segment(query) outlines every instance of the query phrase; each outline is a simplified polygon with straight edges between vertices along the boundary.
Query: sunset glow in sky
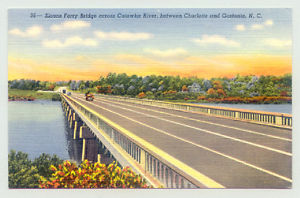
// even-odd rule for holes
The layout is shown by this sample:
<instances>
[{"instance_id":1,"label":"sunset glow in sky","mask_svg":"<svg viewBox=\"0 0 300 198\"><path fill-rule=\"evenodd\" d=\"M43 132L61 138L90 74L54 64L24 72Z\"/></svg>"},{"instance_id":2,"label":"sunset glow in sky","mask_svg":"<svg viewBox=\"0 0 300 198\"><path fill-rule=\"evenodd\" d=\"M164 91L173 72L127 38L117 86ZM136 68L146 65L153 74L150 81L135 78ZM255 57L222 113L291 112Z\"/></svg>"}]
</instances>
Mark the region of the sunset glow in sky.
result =
<instances>
[{"instance_id":1,"label":"sunset glow in sky","mask_svg":"<svg viewBox=\"0 0 300 198\"><path fill-rule=\"evenodd\" d=\"M8 35L8 79L28 79L58 81L63 80L94 80L111 72L143 75L167 75L196 76L204 78L219 77L232 77L237 74L244 75L281 75L292 72L292 22L290 9L133 9L10 9L8 15L9 20ZM221 13L236 14L245 14L247 18L159 18L161 14L187 14L216 14ZM90 13L103 16L115 15L115 18L97 18L93 19L81 18L64 18L64 13L73 14ZM117 18L118 13L123 14L146 14L159 16L156 18ZM62 18L45 18L46 13L58 15L62 13ZM248 18L249 13L263 18ZM31 12L41 16L30 18Z\"/></svg>"}]
</instances>

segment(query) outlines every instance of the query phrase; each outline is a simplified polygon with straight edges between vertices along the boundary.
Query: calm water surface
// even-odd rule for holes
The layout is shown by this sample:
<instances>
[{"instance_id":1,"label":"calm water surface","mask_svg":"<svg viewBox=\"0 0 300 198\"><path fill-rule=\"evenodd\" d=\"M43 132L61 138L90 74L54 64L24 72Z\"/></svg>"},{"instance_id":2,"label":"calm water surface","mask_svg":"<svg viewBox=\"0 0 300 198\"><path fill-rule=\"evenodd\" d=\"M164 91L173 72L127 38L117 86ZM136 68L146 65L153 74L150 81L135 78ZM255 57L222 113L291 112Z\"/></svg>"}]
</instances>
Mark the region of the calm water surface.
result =
<instances>
[{"instance_id":1,"label":"calm water surface","mask_svg":"<svg viewBox=\"0 0 300 198\"><path fill-rule=\"evenodd\" d=\"M59 155L58 156L63 159L69 159L68 148L67 130L64 115L59 101L36 100L31 102L25 101L18 101L8 102L8 134L9 142L8 144L9 150L14 149L14 150L28 153L31 160L43 153Z\"/></svg>"},{"instance_id":2,"label":"calm water surface","mask_svg":"<svg viewBox=\"0 0 300 198\"><path fill-rule=\"evenodd\" d=\"M256 110L261 111L272 112L283 113L292 114L292 104L225 104L219 103L221 104L215 103L217 104L211 103L197 103L197 104L213 106L226 107L231 108L235 108L251 110Z\"/></svg>"}]
</instances>

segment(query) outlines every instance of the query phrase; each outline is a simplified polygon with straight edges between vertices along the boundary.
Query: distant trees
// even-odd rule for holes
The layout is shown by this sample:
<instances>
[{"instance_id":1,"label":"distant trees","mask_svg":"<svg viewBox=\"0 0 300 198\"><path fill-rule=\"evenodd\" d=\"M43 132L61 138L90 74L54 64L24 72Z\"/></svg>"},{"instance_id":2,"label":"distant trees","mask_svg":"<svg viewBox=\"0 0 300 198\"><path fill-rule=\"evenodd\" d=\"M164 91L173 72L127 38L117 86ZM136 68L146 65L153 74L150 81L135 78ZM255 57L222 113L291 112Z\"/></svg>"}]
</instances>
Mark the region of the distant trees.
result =
<instances>
[{"instance_id":1,"label":"distant trees","mask_svg":"<svg viewBox=\"0 0 300 198\"><path fill-rule=\"evenodd\" d=\"M67 86L68 84L68 82L62 81L54 82L30 80L26 79L22 79L18 80L12 80L8 81L8 88L14 89L29 90L48 90L53 91L56 86Z\"/></svg>"},{"instance_id":2,"label":"distant trees","mask_svg":"<svg viewBox=\"0 0 300 198\"><path fill-rule=\"evenodd\" d=\"M205 79L194 77L167 76L153 75L143 77L135 75L128 76L127 74L123 73L119 74L115 73L110 73L106 76L101 76L97 81L88 81L89 88L93 87L98 93L118 95L125 95L133 97L156 99L183 100L188 98L188 100L197 100L197 98L215 98L217 99L229 97L243 97L272 96L285 96L290 97L292 94L291 83L292 85L292 76L289 74L282 76L242 76L238 75L233 78L219 78ZM76 83L84 84L87 88L87 83L83 81L77 81ZM76 86L74 90L80 90L81 86ZM70 85L71 88L73 81Z\"/></svg>"},{"instance_id":3,"label":"distant trees","mask_svg":"<svg viewBox=\"0 0 300 198\"><path fill-rule=\"evenodd\" d=\"M252 75L244 76L237 75L232 78L216 78L206 79L194 77L166 76L156 75L143 76L132 75L130 76L124 73L110 73L106 76L101 76L98 80L92 81L73 81L63 82L63 81L54 83L30 80L19 80L9 81L9 87L19 89L34 89L51 90L55 86L68 85L71 90L77 90L84 91L89 90L104 94L125 95L132 97L140 97L139 94L143 92L146 95L142 97L154 99L183 100L188 97L188 100L196 100L199 96L207 98L216 99L231 97L240 97L242 98L264 96L271 97L276 97L280 96L285 97L292 97L292 75L288 74L281 76L256 76Z\"/></svg>"}]
</instances>

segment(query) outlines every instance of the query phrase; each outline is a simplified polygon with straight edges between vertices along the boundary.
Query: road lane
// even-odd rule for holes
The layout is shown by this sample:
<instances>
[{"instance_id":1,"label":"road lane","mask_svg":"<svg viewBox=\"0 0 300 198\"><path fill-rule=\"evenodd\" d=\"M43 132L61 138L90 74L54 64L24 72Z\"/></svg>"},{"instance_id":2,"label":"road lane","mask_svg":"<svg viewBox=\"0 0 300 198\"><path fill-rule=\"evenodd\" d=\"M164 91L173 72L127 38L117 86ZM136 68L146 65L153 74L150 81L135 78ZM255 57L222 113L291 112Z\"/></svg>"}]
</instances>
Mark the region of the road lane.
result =
<instances>
[{"instance_id":1,"label":"road lane","mask_svg":"<svg viewBox=\"0 0 300 198\"><path fill-rule=\"evenodd\" d=\"M267 150L258 148L253 148L251 144L249 145L244 142L238 142L234 139L230 139L221 137L214 137L218 133L210 134L198 134L204 130L196 131L192 129L176 125L176 123L166 123L164 119L157 117L150 117L149 115L143 114L140 116L136 116L139 112L131 110L124 109L118 106L114 106L111 104L99 104L99 102L95 102L103 107L119 113L130 118L134 118L135 120L153 127L157 129L161 129L175 135L179 137L183 137L188 140L193 140L194 142L207 147L223 153L227 155L235 157L244 161L263 168L267 168L271 171L279 172L279 174L286 174L286 169L281 166L273 166L269 167L269 164L276 162L279 160L285 162L289 161L289 156L279 155L276 156L273 152L268 152L269 148ZM263 156L270 156L270 160L266 161ZM252 152L245 152L241 153L240 150L247 151L252 150ZM291 175L288 176L291 177Z\"/></svg>"},{"instance_id":2,"label":"road lane","mask_svg":"<svg viewBox=\"0 0 300 198\"><path fill-rule=\"evenodd\" d=\"M222 125L222 126L211 123L203 123L196 119L192 119L187 117L178 116L173 114L169 114L164 112L153 110L149 108L138 107L134 105L123 104L119 102L102 99L95 99L98 101L108 102L112 104L117 105L121 107L133 109L138 112L145 112L150 115L163 119L166 118L171 121L183 123L182 120L186 124L193 127L198 127L205 130L216 131L221 134L225 136L229 136L233 138L237 138L243 140L255 143L256 144L263 145L267 147L271 147L275 149L281 150L290 154L291 150L291 139L279 137L278 136L268 135L262 133L258 133L253 131L246 131L238 128L234 128ZM267 137L260 137L265 136Z\"/></svg>"},{"instance_id":3,"label":"road lane","mask_svg":"<svg viewBox=\"0 0 300 198\"><path fill-rule=\"evenodd\" d=\"M270 135L273 135L289 139L291 140L292 137L291 130L288 129L272 127L270 131L270 126L260 125L252 123L233 120L227 118L223 118L212 116L206 115L208 114L203 114L196 112L192 112L190 111L188 112L180 110L175 110L166 108L147 105L137 104L138 103L126 102L122 101L122 103L127 104L133 105L139 107L151 107L152 110L156 110L168 113L187 117L197 119L202 121L209 122L216 124L223 125L231 127L236 127L240 129L249 130L250 130ZM104 95L96 95L96 98L107 98L113 101L115 100L115 98L110 96Z\"/></svg>"},{"instance_id":4,"label":"road lane","mask_svg":"<svg viewBox=\"0 0 300 198\"><path fill-rule=\"evenodd\" d=\"M253 146L237 145L237 143L228 142L228 139L217 137L210 137L212 134L203 134L199 135L199 132L189 131L188 134L183 136L187 141L183 142L160 133L148 127L136 123L130 122L122 117L107 111L102 108L109 108L109 109L126 115L132 119L138 120L144 123L151 124L155 126L153 128L161 126L163 130L167 130L174 135L182 137L182 131L186 132L187 130L173 124L165 124L165 121L159 121L153 117L137 115L132 112L129 113L112 106L102 103L99 101L90 102L80 101L94 109L109 119L117 123L128 130L133 132L182 161L217 181L220 181L222 185L233 188L258 188L262 187L273 188L282 188L289 187L292 183L288 180L280 179L276 174L281 175L284 177L291 178L290 172L291 160L290 156L284 157L278 157L280 154L269 151L258 151L252 148ZM237 160L244 161L241 158L253 160L252 161L271 169L270 173L274 172L275 176L265 171L265 172L259 170L260 167L256 168L241 163L237 163ZM227 154L236 155L236 161L218 154L219 151L225 152ZM215 153L203 148L207 147L219 150ZM194 146L201 143L202 144L209 144L202 147ZM221 172L216 169L222 169L226 168L226 172L219 173ZM196 144L189 144L188 141L195 142L196 139ZM256 181L248 181L249 177L254 179ZM82 95L78 99L83 100ZM264 158L266 155L270 160ZM101 107L95 106L95 104L101 106Z\"/></svg>"}]
</instances>

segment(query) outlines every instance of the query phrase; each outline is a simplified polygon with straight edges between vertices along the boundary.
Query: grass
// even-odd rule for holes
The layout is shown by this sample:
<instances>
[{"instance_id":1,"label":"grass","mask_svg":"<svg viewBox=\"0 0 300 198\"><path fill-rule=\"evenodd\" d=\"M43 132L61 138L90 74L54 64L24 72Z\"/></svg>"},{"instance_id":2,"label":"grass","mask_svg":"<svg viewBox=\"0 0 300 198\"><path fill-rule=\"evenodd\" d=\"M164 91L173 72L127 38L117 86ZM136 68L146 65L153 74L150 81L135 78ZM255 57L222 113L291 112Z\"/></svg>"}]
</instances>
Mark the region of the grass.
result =
<instances>
[{"instance_id":1,"label":"grass","mask_svg":"<svg viewBox=\"0 0 300 198\"><path fill-rule=\"evenodd\" d=\"M12 89L8 89L8 96L11 97L15 96L18 97L26 97L24 98L32 97L36 99L47 100L59 100L60 98L59 94L58 93L40 92L35 91L31 90L26 90Z\"/></svg>"}]
</instances>

